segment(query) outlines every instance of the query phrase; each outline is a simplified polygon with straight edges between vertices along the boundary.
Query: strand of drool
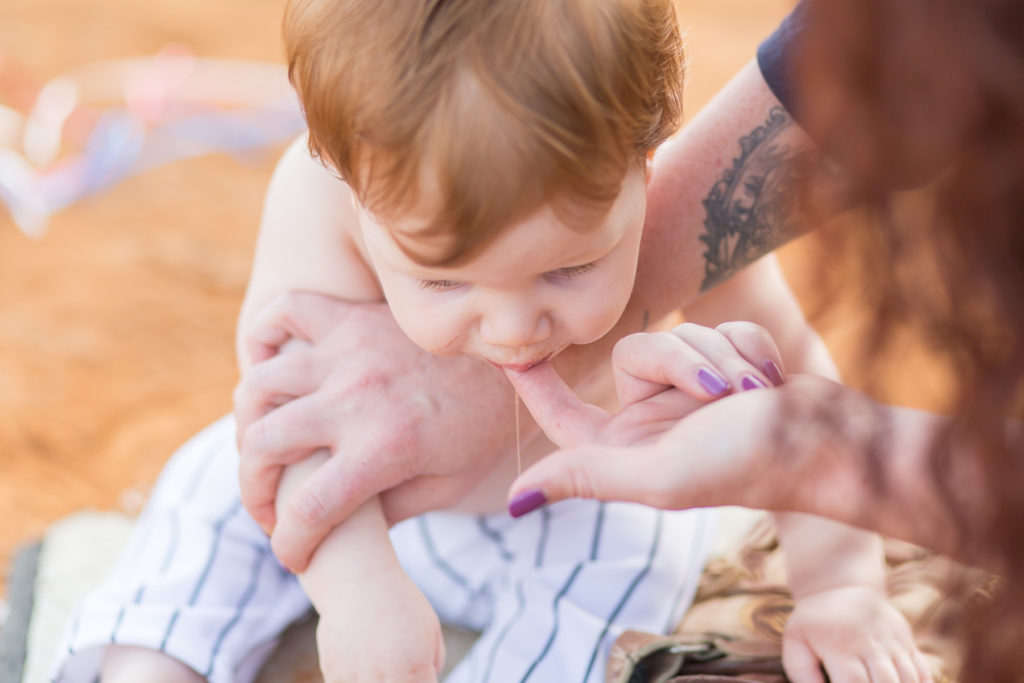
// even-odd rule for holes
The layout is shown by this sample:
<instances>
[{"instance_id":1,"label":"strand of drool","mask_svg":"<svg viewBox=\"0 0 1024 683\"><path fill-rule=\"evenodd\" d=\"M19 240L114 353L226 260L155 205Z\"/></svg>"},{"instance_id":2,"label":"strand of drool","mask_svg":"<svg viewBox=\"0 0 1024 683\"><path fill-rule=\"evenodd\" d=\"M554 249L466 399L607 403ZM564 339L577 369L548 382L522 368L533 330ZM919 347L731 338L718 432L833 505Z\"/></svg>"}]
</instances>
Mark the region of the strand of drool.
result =
<instances>
[{"instance_id":1,"label":"strand of drool","mask_svg":"<svg viewBox=\"0 0 1024 683\"><path fill-rule=\"evenodd\" d=\"M519 410L520 398L516 390L514 399L515 421L516 459L517 463L517 476L521 474L522 470L521 461L520 426Z\"/></svg>"}]
</instances>

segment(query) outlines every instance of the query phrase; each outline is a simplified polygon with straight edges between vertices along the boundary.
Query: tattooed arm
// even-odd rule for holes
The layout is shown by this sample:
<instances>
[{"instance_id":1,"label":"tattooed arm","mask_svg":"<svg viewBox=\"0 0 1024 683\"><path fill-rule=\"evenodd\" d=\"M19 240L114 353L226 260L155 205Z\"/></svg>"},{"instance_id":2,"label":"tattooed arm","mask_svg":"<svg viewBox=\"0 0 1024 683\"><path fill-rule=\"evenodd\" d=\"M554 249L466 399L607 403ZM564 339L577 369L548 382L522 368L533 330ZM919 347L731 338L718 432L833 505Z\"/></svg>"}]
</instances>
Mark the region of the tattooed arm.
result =
<instances>
[{"instance_id":1,"label":"tattooed arm","mask_svg":"<svg viewBox=\"0 0 1024 683\"><path fill-rule=\"evenodd\" d=\"M660 282L659 288L675 292L683 304L729 277L747 265L797 235L794 219L799 212L798 189L813 166L816 151L811 141L771 92L753 60L675 137L664 145L656 156L649 188L649 201L643 263L654 268L653 279L641 269L641 283L650 278ZM657 292L651 302L657 310Z\"/></svg>"},{"instance_id":2,"label":"tattooed arm","mask_svg":"<svg viewBox=\"0 0 1024 683\"><path fill-rule=\"evenodd\" d=\"M798 189L815 163L816 147L772 93L755 61L749 62L724 89L655 155L648 191L648 210L635 291L626 311L602 350L593 345L584 351L590 358L565 354L555 362L564 377L573 377L599 353L607 355L615 340L692 303L697 297L798 234L796 217L800 209ZM837 181L831 176L823 180L831 186Z\"/></svg>"},{"instance_id":3,"label":"tattooed arm","mask_svg":"<svg viewBox=\"0 0 1024 683\"><path fill-rule=\"evenodd\" d=\"M737 155L703 200L705 232L699 237L704 246L704 277L700 290L706 290L728 278L739 269L771 251L793 234L792 219L798 208L797 194L814 162L815 152L802 147L803 142L788 113L780 106L773 106L762 124L740 138Z\"/></svg>"}]
</instances>

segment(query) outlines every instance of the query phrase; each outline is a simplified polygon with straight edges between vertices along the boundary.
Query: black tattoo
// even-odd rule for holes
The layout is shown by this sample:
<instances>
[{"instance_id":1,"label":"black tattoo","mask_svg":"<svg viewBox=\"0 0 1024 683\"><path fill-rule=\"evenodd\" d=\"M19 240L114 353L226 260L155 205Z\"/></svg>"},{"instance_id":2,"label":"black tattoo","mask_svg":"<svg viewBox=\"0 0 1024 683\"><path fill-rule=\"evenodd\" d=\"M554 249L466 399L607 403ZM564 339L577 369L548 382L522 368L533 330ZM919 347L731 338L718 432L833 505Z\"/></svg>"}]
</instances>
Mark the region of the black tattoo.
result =
<instances>
[{"instance_id":1,"label":"black tattoo","mask_svg":"<svg viewBox=\"0 0 1024 683\"><path fill-rule=\"evenodd\" d=\"M650 315L650 310L644 310L642 320L641 331L646 331L649 325Z\"/></svg>"},{"instance_id":2,"label":"black tattoo","mask_svg":"<svg viewBox=\"0 0 1024 683\"><path fill-rule=\"evenodd\" d=\"M699 237L705 245L705 276L701 286L702 292L727 279L743 267L777 247L794 234L791 223L800 199L801 185L808 176L818 155L810 149L787 141L782 133L794 125L788 113L780 106L771 108L766 122L740 139L740 154L713 187L702 203L706 210L705 233Z\"/></svg>"}]
</instances>

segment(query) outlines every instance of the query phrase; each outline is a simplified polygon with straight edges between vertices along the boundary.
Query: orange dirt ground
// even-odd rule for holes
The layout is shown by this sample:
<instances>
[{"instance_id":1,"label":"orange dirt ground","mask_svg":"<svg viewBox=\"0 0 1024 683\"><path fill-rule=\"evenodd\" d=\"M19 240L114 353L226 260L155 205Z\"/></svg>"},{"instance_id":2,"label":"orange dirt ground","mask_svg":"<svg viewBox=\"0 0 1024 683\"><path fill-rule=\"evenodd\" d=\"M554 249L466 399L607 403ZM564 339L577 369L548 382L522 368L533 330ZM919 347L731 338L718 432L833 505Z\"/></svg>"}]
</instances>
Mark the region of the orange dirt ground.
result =
<instances>
[{"instance_id":1,"label":"orange dirt ground","mask_svg":"<svg viewBox=\"0 0 1024 683\"><path fill-rule=\"evenodd\" d=\"M232 341L235 318L245 286L264 191L278 148L249 166L222 155L172 164L131 178L58 214L42 240L24 237L0 208L0 596L10 558L19 545L38 537L52 521L82 508L135 508L173 449L206 423L229 410L231 390L236 380ZM168 44L181 44L197 56L279 61L278 24L283 0L177 0L173 3L130 0L4 0L0 5L0 103L25 112L38 85L75 67L103 59L152 55ZM788 0L680 0L681 18L688 27L690 68L686 107L693 113L753 54L756 45L793 3ZM799 247L784 254L788 270L800 273Z\"/></svg>"}]
</instances>

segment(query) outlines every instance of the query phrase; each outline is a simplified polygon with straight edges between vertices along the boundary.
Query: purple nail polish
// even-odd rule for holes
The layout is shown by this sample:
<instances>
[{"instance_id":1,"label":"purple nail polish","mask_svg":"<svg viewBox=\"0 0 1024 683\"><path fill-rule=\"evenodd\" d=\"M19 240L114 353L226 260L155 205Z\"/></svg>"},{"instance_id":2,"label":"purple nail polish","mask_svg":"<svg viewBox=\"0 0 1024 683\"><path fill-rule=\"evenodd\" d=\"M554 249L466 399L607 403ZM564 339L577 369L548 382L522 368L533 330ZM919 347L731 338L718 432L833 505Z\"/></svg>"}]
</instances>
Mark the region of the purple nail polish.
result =
<instances>
[{"instance_id":1,"label":"purple nail polish","mask_svg":"<svg viewBox=\"0 0 1024 683\"><path fill-rule=\"evenodd\" d=\"M541 490L533 489L520 493L513 497L508 506L509 512L512 517L517 518L521 517L543 505L547 502L547 498Z\"/></svg>"},{"instance_id":2,"label":"purple nail polish","mask_svg":"<svg viewBox=\"0 0 1024 683\"><path fill-rule=\"evenodd\" d=\"M762 369L765 374L774 385L778 386L784 383L784 378L780 369L776 363L773 360L769 359L762 363Z\"/></svg>"},{"instance_id":3,"label":"purple nail polish","mask_svg":"<svg viewBox=\"0 0 1024 683\"><path fill-rule=\"evenodd\" d=\"M758 377L751 375L744 375L744 376L741 382L741 386L744 391L767 388L767 385Z\"/></svg>"},{"instance_id":4,"label":"purple nail polish","mask_svg":"<svg viewBox=\"0 0 1024 683\"><path fill-rule=\"evenodd\" d=\"M698 381L703 388L711 395L716 396L723 394L730 388L728 382L722 377L713 371L707 368L701 368L697 374Z\"/></svg>"}]
</instances>

